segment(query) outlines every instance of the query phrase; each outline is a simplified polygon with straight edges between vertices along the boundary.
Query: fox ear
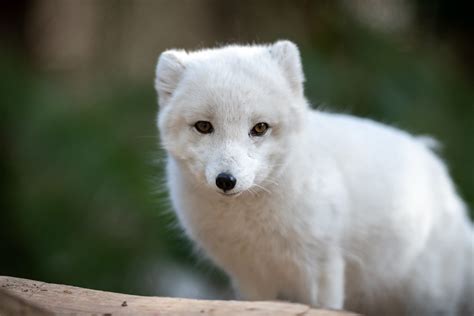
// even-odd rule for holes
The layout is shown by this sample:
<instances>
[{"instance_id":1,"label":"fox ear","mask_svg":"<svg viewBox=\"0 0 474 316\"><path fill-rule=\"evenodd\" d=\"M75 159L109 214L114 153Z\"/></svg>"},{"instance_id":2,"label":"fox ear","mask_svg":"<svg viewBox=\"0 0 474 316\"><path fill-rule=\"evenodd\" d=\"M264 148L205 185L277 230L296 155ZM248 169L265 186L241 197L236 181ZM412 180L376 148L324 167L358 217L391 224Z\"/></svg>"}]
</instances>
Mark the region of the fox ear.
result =
<instances>
[{"instance_id":1,"label":"fox ear","mask_svg":"<svg viewBox=\"0 0 474 316\"><path fill-rule=\"evenodd\" d=\"M179 82L185 69L185 60L188 54L183 50L167 50L160 55L156 69L155 88L158 94L160 107L164 107L168 102Z\"/></svg>"},{"instance_id":2,"label":"fox ear","mask_svg":"<svg viewBox=\"0 0 474 316\"><path fill-rule=\"evenodd\" d=\"M303 88L304 76L302 68L301 59L298 47L292 42L287 40L282 40L276 42L270 46L270 54L277 62L282 69L284 74L288 81L292 90L296 95L301 96L303 95Z\"/></svg>"}]
</instances>

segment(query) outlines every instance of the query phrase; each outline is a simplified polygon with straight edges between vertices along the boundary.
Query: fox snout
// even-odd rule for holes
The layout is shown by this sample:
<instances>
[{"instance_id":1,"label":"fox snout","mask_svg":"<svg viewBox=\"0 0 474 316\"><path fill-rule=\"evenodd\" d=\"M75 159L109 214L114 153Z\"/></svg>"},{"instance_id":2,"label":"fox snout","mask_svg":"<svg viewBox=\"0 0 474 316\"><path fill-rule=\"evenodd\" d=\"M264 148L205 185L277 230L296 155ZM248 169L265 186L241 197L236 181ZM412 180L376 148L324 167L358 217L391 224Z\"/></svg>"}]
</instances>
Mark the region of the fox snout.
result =
<instances>
[{"instance_id":1,"label":"fox snout","mask_svg":"<svg viewBox=\"0 0 474 316\"><path fill-rule=\"evenodd\" d=\"M228 147L224 149L214 151L212 155L208 157L208 161L204 163L205 167L205 174L207 185L221 193L230 194L238 193L249 189L254 183L256 168L256 164L254 160L249 157L247 153L243 148L236 147L230 148Z\"/></svg>"}]
</instances>

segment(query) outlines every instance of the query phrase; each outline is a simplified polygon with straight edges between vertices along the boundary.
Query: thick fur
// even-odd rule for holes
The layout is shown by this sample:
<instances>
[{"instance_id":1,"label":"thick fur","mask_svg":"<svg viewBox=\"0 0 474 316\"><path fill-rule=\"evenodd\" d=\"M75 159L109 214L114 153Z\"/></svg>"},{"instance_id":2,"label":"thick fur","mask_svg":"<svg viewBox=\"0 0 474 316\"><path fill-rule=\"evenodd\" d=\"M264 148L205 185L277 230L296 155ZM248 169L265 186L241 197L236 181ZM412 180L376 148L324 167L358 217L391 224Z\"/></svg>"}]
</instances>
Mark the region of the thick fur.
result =
<instances>
[{"instance_id":1,"label":"thick fur","mask_svg":"<svg viewBox=\"0 0 474 316\"><path fill-rule=\"evenodd\" d=\"M168 154L167 173L171 199L178 218L187 235L220 267L228 273L243 299L272 300L280 298L328 308L342 308L374 315L457 315L473 313L473 277L474 233L463 202L457 194L443 162L429 150L425 138L418 138L400 130L369 120L346 115L311 110L303 94L303 74L298 48L292 42L280 41L272 45L230 46L187 53L181 49L163 52L158 61L156 83L160 106L158 122L162 143ZM236 187L225 195L216 187L215 178L221 172L231 172L237 180ZM264 136L256 137L248 133L257 122L266 122L271 127ZM193 126L199 120L210 121L215 128L211 134L200 134Z\"/></svg>"}]
</instances>

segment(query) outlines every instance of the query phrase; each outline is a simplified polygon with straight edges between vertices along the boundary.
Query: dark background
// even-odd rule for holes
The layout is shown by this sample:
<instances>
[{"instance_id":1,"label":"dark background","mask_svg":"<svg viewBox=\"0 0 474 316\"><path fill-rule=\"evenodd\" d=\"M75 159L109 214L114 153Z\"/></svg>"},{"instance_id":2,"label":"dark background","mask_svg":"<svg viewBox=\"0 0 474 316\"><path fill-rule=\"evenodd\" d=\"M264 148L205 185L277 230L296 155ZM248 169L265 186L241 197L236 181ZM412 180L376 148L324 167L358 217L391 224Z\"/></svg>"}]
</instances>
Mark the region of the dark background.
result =
<instances>
[{"instance_id":1,"label":"dark background","mask_svg":"<svg viewBox=\"0 0 474 316\"><path fill-rule=\"evenodd\" d=\"M444 144L441 154L446 161L461 194L470 206L474 205L474 101L473 1L422 0L254 1L183 0L143 1L44 0L3 2L0 13L0 274L128 293L198 297L229 297L228 283L221 273L192 255L192 247L174 226L174 221L162 182L163 153L159 150L155 119L157 108L153 80L155 63L160 52L168 48L194 49L228 43L270 42L288 38L300 46L307 80L306 93L312 104L372 118L420 134L431 134Z\"/></svg>"}]
</instances>

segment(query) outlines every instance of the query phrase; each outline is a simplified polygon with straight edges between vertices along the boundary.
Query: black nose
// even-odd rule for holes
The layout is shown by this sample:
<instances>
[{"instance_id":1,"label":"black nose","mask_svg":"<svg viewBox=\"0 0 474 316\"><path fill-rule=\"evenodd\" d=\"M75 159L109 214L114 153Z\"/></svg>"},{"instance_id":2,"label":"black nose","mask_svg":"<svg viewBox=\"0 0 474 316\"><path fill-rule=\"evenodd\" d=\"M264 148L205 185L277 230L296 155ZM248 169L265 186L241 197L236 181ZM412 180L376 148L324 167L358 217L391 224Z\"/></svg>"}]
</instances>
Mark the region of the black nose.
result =
<instances>
[{"instance_id":1,"label":"black nose","mask_svg":"<svg viewBox=\"0 0 474 316\"><path fill-rule=\"evenodd\" d=\"M235 177L228 173L220 173L216 178L216 185L225 192L234 188L237 181L235 178Z\"/></svg>"}]
</instances>

